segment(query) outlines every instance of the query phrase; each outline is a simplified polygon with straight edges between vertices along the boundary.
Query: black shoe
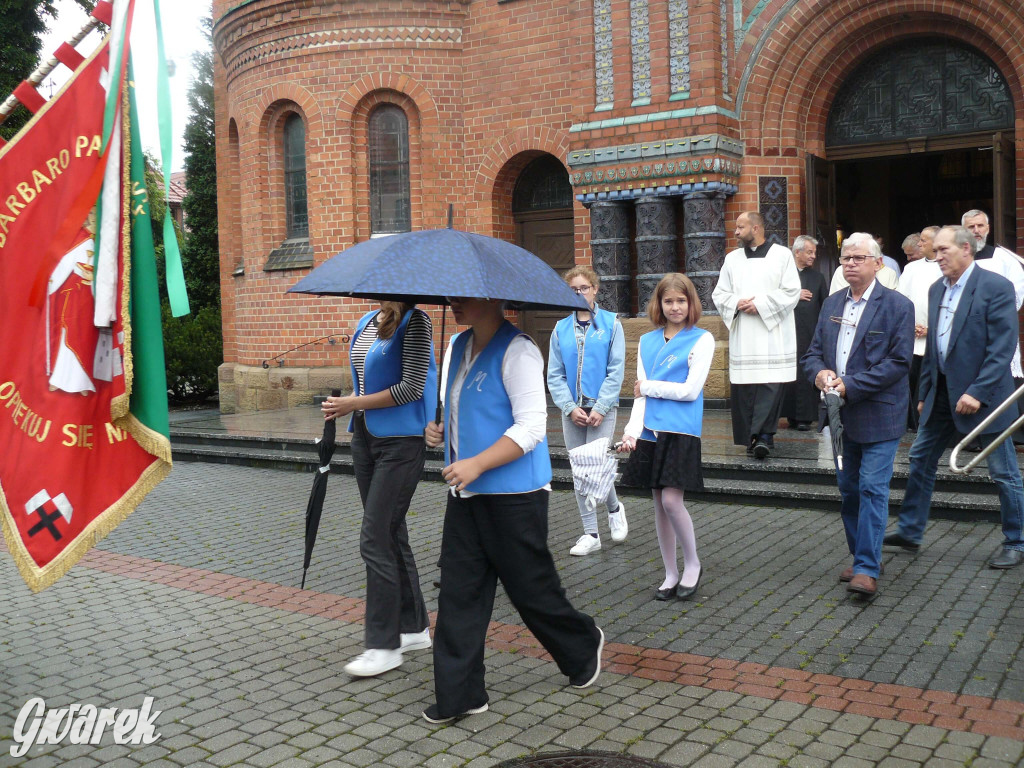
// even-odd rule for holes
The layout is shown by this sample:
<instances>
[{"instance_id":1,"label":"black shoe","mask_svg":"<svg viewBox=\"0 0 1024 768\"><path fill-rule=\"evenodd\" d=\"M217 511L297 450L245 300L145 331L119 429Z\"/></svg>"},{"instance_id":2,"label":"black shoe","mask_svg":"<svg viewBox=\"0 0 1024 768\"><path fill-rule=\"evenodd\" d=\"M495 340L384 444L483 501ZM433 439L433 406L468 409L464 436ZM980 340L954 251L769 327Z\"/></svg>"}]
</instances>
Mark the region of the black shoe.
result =
<instances>
[{"instance_id":1,"label":"black shoe","mask_svg":"<svg viewBox=\"0 0 1024 768\"><path fill-rule=\"evenodd\" d=\"M598 679L601 669L601 659L605 638L602 630L598 627L596 627L599 634L598 643L593 670L585 673L585 676L575 680L569 680L573 688L582 689L589 687Z\"/></svg>"},{"instance_id":2,"label":"black shoe","mask_svg":"<svg viewBox=\"0 0 1024 768\"><path fill-rule=\"evenodd\" d=\"M677 593L678 585L673 586L665 589L657 589L654 598L657 601L668 601L674 598Z\"/></svg>"},{"instance_id":3,"label":"black shoe","mask_svg":"<svg viewBox=\"0 0 1024 768\"><path fill-rule=\"evenodd\" d=\"M770 447L764 440L758 439L753 447L753 456L761 461L770 455Z\"/></svg>"},{"instance_id":4,"label":"black shoe","mask_svg":"<svg viewBox=\"0 0 1024 768\"><path fill-rule=\"evenodd\" d=\"M746 448L746 455L752 457L754 454L754 449L756 442L756 438L752 438L750 442Z\"/></svg>"},{"instance_id":5,"label":"black shoe","mask_svg":"<svg viewBox=\"0 0 1024 768\"><path fill-rule=\"evenodd\" d=\"M678 601L689 600L693 598L698 589L702 575L702 565L699 571L697 580L692 587L679 587L677 594Z\"/></svg>"},{"instance_id":6,"label":"black shoe","mask_svg":"<svg viewBox=\"0 0 1024 768\"><path fill-rule=\"evenodd\" d=\"M1018 567L1024 560L1024 552L1010 548L1002 545L988 560L988 566L993 569L1008 569Z\"/></svg>"},{"instance_id":7,"label":"black shoe","mask_svg":"<svg viewBox=\"0 0 1024 768\"><path fill-rule=\"evenodd\" d=\"M963 449L967 452L974 453L978 453L982 451L983 447L979 440L974 440Z\"/></svg>"},{"instance_id":8,"label":"black shoe","mask_svg":"<svg viewBox=\"0 0 1024 768\"><path fill-rule=\"evenodd\" d=\"M440 715L438 707L435 703L425 709L422 714L423 718L427 721L434 724L441 724L453 721L459 718L474 714L479 714L488 710L488 705L486 702L479 707L471 708L457 715L445 716Z\"/></svg>"},{"instance_id":9,"label":"black shoe","mask_svg":"<svg viewBox=\"0 0 1024 768\"><path fill-rule=\"evenodd\" d=\"M811 428L809 423L805 422L801 422L796 425L796 430L803 432L810 431Z\"/></svg>"},{"instance_id":10,"label":"black shoe","mask_svg":"<svg viewBox=\"0 0 1024 768\"><path fill-rule=\"evenodd\" d=\"M912 542L903 537L899 532L886 534L883 539L883 545L888 546L895 546L911 552L915 552L919 550L921 544Z\"/></svg>"}]
</instances>

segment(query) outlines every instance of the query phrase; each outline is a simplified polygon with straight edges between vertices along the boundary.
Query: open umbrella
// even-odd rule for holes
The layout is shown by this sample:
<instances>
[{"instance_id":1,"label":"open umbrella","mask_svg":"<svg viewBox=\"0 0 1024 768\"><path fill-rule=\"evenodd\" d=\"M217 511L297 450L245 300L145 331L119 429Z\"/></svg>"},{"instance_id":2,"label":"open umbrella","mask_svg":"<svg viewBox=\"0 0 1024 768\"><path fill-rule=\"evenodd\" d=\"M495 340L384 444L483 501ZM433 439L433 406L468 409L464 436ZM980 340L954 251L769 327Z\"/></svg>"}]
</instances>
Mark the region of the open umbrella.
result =
<instances>
[{"instance_id":1,"label":"open umbrella","mask_svg":"<svg viewBox=\"0 0 1024 768\"><path fill-rule=\"evenodd\" d=\"M529 251L503 240L453 229L424 230L399 234L364 241L344 250L314 269L287 292L344 296L403 302L448 305L448 297L502 299L517 309L569 309L590 310L586 300L574 292L550 266ZM439 376L438 387L438 421L442 410ZM442 349L445 341L443 313L441 337Z\"/></svg>"},{"instance_id":2,"label":"open umbrella","mask_svg":"<svg viewBox=\"0 0 1024 768\"><path fill-rule=\"evenodd\" d=\"M843 470L843 434L844 430L841 413L842 400L838 393L830 389L822 393L827 413L833 451L839 472Z\"/></svg>"},{"instance_id":3,"label":"open umbrella","mask_svg":"<svg viewBox=\"0 0 1024 768\"><path fill-rule=\"evenodd\" d=\"M588 509L592 510L596 508L597 504L608 497L614 482L618 466L616 455L610 452L609 438L602 437L572 449L568 452L575 489L585 497L585 503Z\"/></svg>"},{"instance_id":4,"label":"open umbrella","mask_svg":"<svg viewBox=\"0 0 1024 768\"><path fill-rule=\"evenodd\" d=\"M317 440L318 447L319 465L314 478L313 485L307 506L305 520L305 544L301 587L303 589L322 514L331 460L336 446L336 419L325 421L323 436ZM338 388L332 391L332 397L338 397L341 393Z\"/></svg>"}]
</instances>

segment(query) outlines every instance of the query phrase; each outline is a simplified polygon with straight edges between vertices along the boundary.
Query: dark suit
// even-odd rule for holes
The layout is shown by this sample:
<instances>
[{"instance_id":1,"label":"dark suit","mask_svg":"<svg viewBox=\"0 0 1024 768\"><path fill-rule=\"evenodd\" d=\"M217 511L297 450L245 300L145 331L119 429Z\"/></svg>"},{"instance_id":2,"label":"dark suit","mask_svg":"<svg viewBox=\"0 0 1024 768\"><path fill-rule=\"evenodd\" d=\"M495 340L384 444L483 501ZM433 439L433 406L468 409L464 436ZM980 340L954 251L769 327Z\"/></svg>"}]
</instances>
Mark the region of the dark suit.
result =
<instances>
[{"instance_id":1,"label":"dark suit","mask_svg":"<svg viewBox=\"0 0 1024 768\"><path fill-rule=\"evenodd\" d=\"M849 288L840 291L825 300L810 346L801 361L806 378L813 383L820 371L831 370L839 374L846 388L845 402L842 408L843 436L843 469L837 468L837 480L842 498L841 510L850 553L854 556L853 573L878 578L882 544L888 512L889 489L896 449L904 430L909 397L908 378L914 343L914 308L910 300L876 281L853 331L850 326L830 319L847 316ZM840 334L849 330L854 334L844 372L840 369L837 350ZM827 424L827 413L822 410L821 425Z\"/></svg>"},{"instance_id":2,"label":"dark suit","mask_svg":"<svg viewBox=\"0 0 1024 768\"><path fill-rule=\"evenodd\" d=\"M899 520L899 534L909 542L920 543L927 522L938 461L954 436L971 431L1015 390L1009 367L1017 344L1018 327L1013 285L1003 277L974 265L969 274L960 278L963 288L948 330L940 327L940 308L947 300L946 279L937 281L929 291L929 312L927 349L922 365L918 399L924 403L918 433L910 453L910 474ZM1024 551L1024 491L1012 441L1006 440L988 458L989 472L999 491L1005 547ZM986 429L981 441L986 445L1015 420L1014 408L1009 408ZM966 393L982 403L977 413L966 416L955 412L957 402ZM948 334L944 366L940 358L940 342Z\"/></svg>"}]
</instances>

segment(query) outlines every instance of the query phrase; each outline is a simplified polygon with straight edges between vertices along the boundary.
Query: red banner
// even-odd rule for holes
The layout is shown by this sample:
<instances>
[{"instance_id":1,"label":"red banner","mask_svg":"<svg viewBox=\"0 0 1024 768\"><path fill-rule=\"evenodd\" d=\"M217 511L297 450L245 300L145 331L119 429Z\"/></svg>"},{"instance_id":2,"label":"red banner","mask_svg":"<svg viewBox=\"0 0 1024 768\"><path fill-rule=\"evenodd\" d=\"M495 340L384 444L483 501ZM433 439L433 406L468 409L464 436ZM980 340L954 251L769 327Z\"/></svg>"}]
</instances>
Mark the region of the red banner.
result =
<instances>
[{"instance_id":1,"label":"red banner","mask_svg":"<svg viewBox=\"0 0 1024 768\"><path fill-rule=\"evenodd\" d=\"M56 580L97 541L113 529L170 470L170 448L165 436L140 430L127 411L131 387L130 323L128 315L129 200L124 181L117 204L122 210L116 261L116 319L110 327L94 326L94 273L96 185L106 163L101 151L109 48L104 44L80 69L58 97L47 103L17 137L0 150L0 470L0 517L8 546L30 588L41 589ZM41 303L28 300L40 269L47 279L46 299ZM118 158L128 142L113 143Z\"/></svg>"}]
</instances>

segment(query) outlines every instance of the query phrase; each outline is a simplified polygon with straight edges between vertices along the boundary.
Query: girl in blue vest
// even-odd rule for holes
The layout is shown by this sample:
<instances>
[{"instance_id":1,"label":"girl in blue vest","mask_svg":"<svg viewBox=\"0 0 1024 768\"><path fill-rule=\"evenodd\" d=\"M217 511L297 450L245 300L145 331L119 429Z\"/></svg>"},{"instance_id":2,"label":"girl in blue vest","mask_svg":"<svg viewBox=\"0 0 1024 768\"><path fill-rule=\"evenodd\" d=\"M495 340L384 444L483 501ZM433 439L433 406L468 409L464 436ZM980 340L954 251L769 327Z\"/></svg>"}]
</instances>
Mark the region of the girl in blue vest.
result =
<instances>
[{"instance_id":1,"label":"girl in blue vest","mask_svg":"<svg viewBox=\"0 0 1024 768\"><path fill-rule=\"evenodd\" d=\"M366 592L365 651L344 667L347 673L361 677L374 676L401 665L404 651L430 648L429 621L406 528L406 514L424 467L425 455L422 433L436 410L437 374L430 321L426 314L408 304L382 301L380 310L368 313L359 322L350 345L350 360L354 393L347 397L329 397L321 407L326 420L353 414L349 424L354 471L364 510L360 536L360 551L366 567Z\"/></svg>"},{"instance_id":2,"label":"girl in blue vest","mask_svg":"<svg viewBox=\"0 0 1024 768\"><path fill-rule=\"evenodd\" d=\"M623 330L615 314L595 306L600 277L589 267L577 265L563 276L572 289L587 300L591 311L578 311L558 321L550 338L547 381L552 400L561 411L565 447L569 450L601 438L612 440L616 425L617 406L625 368L625 344ZM582 556L601 549L596 510L588 506L586 497L576 490L576 499L585 531L570 551L571 555ZM613 486L605 501L612 541L625 541L628 531L626 515Z\"/></svg>"},{"instance_id":3,"label":"girl in blue vest","mask_svg":"<svg viewBox=\"0 0 1024 768\"><path fill-rule=\"evenodd\" d=\"M695 286L684 274L670 273L660 281L648 306L648 315L656 329L642 336L639 343L634 406L622 439L620 451L634 451L623 473L622 483L652 488L656 528L666 577L655 593L655 600L690 599L696 592L702 573L692 521L684 503L684 492L703 490L701 466L701 434L703 410L703 390L714 352L714 340L710 333L696 326L702 312ZM680 575L677 560L677 544L683 549L684 569Z\"/></svg>"},{"instance_id":4,"label":"girl in blue vest","mask_svg":"<svg viewBox=\"0 0 1024 768\"><path fill-rule=\"evenodd\" d=\"M484 675L484 646L498 578L524 622L576 688L591 686L599 674L603 635L592 618L576 610L567 599L547 545L551 469L546 437L546 403L541 352L532 340L504 319L502 301L472 298L448 298L456 321L471 328L455 336L448 350L443 377L445 396L444 424L430 423L424 433L428 446L444 445L446 466L441 473L449 486L440 557L441 580L434 640L434 676L436 701L422 713L430 723L440 723L488 709Z\"/></svg>"}]
</instances>

